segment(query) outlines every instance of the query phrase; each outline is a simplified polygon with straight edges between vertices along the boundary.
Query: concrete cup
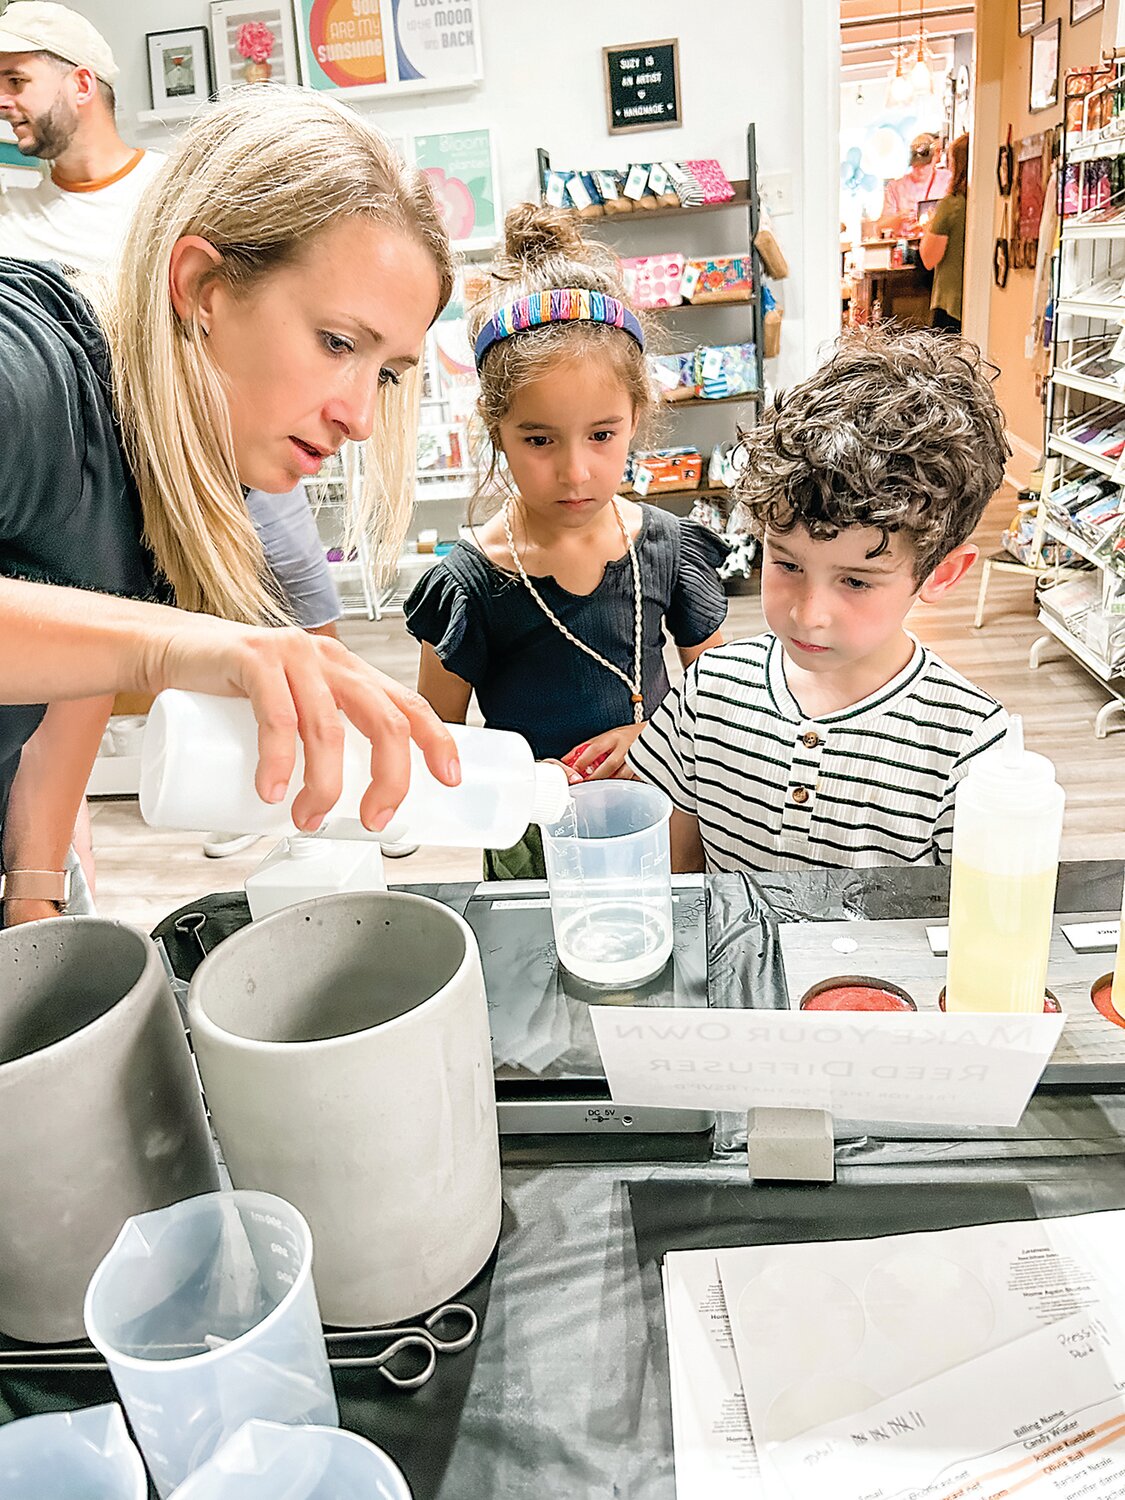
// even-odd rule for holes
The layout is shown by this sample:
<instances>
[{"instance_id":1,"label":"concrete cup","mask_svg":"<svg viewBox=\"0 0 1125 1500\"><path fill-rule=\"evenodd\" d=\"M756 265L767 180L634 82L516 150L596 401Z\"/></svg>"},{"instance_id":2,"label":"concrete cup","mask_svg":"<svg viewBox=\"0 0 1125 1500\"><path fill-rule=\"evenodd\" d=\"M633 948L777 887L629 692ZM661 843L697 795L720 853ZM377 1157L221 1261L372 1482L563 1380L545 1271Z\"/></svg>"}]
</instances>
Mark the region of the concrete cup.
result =
<instances>
[{"instance_id":1,"label":"concrete cup","mask_svg":"<svg viewBox=\"0 0 1125 1500\"><path fill-rule=\"evenodd\" d=\"M460 916L437 902L406 893L364 892L328 896L278 911L225 940L197 969L189 994L189 1018L211 1117L234 1185L275 1193L299 1208L311 1227L315 1249L313 1273L322 1314L328 1323L358 1327L408 1318L449 1299L482 1268L498 1238L501 1208L498 1137L488 1016L479 954L472 931Z\"/></svg>"},{"instance_id":2,"label":"concrete cup","mask_svg":"<svg viewBox=\"0 0 1125 1500\"><path fill-rule=\"evenodd\" d=\"M183 1025L153 941L128 925L89 917L65 917L0 931L0 1330L20 1340L46 1343L83 1337L83 1300L88 1281L127 1218L218 1187L214 1150Z\"/></svg>"}]
</instances>

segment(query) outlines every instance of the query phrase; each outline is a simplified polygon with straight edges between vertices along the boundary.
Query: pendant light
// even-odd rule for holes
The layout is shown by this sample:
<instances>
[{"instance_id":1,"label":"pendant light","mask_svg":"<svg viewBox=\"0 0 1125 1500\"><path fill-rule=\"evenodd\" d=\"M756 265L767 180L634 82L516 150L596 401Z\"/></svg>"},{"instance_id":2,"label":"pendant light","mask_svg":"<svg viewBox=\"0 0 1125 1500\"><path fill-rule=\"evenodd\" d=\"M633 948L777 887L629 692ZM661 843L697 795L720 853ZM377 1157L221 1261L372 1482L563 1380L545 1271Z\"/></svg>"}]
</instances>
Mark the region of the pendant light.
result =
<instances>
[{"instance_id":1,"label":"pendant light","mask_svg":"<svg viewBox=\"0 0 1125 1500\"><path fill-rule=\"evenodd\" d=\"M932 68L932 55L926 43L923 10L924 0L919 0L919 31L915 59L909 74L909 82L913 95L934 94L934 82Z\"/></svg>"},{"instance_id":2,"label":"pendant light","mask_svg":"<svg viewBox=\"0 0 1125 1500\"><path fill-rule=\"evenodd\" d=\"M913 96L913 88L905 67L905 59L901 36L902 14L902 0L898 0L897 11L895 58L894 68L889 77L887 95L887 106L900 108L909 104Z\"/></svg>"}]
</instances>

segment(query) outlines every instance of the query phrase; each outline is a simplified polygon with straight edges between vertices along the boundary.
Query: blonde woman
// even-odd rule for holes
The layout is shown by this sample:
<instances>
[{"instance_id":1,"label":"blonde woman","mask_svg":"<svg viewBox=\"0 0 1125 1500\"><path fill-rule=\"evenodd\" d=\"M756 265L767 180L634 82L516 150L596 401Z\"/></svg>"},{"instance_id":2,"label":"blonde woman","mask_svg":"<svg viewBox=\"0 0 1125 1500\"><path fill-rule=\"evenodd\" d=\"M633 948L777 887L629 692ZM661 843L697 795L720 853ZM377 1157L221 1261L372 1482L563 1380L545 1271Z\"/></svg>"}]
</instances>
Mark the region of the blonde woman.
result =
<instances>
[{"instance_id":1,"label":"blonde woman","mask_svg":"<svg viewBox=\"0 0 1125 1500\"><path fill-rule=\"evenodd\" d=\"M128 238L119 280L93 309L51 265L0 260L0 664L0 810L5 923L31 920L59 910L68 838L114 692L179 686L250 698L260 724L259 794L278 801L293 769L296 735L303 741L307 771L294 814L302 827L316 828L340 792L342 711L371 739L373 780L361 807L368 826L384 825L407 788L409 737L419 742L434 773L451 784L459 777L454 745L427 705L331 640L286 627L243 496L248 488L284 494L349 439L367 444L367 492L354 525L369 536L378 565L396 554L409 510L414 404L410 377L426 330L451 293L449 246L425 179L403 167L382 135L348 110L304 90L252 89L199 117L143 199Z\"/></svg>"}]
</instances>

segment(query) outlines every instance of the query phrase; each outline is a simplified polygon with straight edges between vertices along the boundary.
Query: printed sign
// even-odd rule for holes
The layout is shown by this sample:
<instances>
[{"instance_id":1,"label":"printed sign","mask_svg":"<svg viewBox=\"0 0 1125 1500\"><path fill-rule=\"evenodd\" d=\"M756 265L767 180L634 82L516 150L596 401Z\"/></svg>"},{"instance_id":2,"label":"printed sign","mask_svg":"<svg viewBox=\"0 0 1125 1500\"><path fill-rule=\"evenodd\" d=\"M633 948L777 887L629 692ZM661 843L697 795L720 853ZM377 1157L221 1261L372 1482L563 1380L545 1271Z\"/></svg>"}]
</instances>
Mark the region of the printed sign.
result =
<instances>
[{"instance_id":1,"label":"printed sign","mask_svg":"<svg viewBox=\"0 0 1125 1500\"><path fill-rule=\"evenodd\" d=\"M678 39L665 40L603 48L607 101L607 126L610 134L677 126L681 124L678 56Z\"/></svg>"},{"instance_id":2,"label":"printed sign","mask_svg":"<svg viewBox=\"0 0 1125 1500\"><path fill-rule=\"evenodd\" d=\"M387 81L386 51L380 0L294 0L305 83L315 89L347 89L385 85Z\"/></svg>"},{"instance_id":3,"label":"printed sign","mask_svg":"<svg viewBox=\"0 0 1125 1500\"><path fill-rule=\"evenodd\" d=\"M481 77L477 0L292 0L306 85L318 90L346 90L354 97L373 97L405 92L421 92L467 86Z\"/></svg>"},{"instance_id":4,"label":"printed sign","mask_svg":"<svg viewBox=\"0 0 1125 1500\"><path fill-rule=\"evenodd\" d=\"M394 35L398 78L400 82L430 81L436 86L454 87L479 79L481 74L476 17L476 0L412 0L393 0Z\"/></svg>"},{"instance_id":5,"label":"printed sign","mask_svg":"<svg viewBox=\"0 0 1125 1500\"><path fill-rule=\"evenodd\" d=\"M447 232L458 249L490 248L499 239L499 213L496 198L496 183L491 134L487 128L416 136L414 140L414 162L429 178L443 216Z\"/></svg>"},{"instance_id":6,"label":"printed sign","mask_svg":"<svg viewBox=\"0 0 1125 1500\"><path fill-rule=\"evenodd\" d=\"M892 1123L1013 1126L1017 1124L1062 1032L1064 1015L831 1014L758 1010L744 1011L591 1006L590 1012L613 1102L622 1105L737 1110L759 1107L823 1109L842 1119Z\"/></svg>"}]
</instances>

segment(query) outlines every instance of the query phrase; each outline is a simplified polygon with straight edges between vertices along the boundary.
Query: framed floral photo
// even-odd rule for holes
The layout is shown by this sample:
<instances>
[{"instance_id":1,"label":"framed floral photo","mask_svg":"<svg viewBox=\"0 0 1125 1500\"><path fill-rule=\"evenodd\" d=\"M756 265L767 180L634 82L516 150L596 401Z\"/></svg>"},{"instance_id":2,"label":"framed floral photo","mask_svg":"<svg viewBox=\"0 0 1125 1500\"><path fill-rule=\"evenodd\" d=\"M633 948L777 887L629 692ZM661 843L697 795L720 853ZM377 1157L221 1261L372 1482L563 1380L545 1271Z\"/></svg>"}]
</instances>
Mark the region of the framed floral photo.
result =
<instances>
[{"instance_id":1,"label":"framed floral photo","mask_svg":"<svg viewBox=\"0 0 1125 1500\"><path fill-rule=\"evenodd\" d=\"M207 28L194 27L146 34L152 107L156 111L169 109L188 110L206 102L212 94L211 62Z\"/></svg>"},{"instance_id":2,"label":"framed floral photo","mask_svg":"<svg viewBox=\"0 0 1125 1500\"><path fill-rule=\"evenodd\" d=\"M488 127L413 136L413 157L415 165L429 178L447 231L456 250L473 251L494 248L501 239L502 217L497 196L498 173L494 137Z\"/></svg>"},{"instance_id":3,"label":"framed floral photo","mask_svg":"<svg viewBox=\"0 0 1125 1500\"><path fill-rule=\"evenodd\" d=\"M1057 19L1035 31L1031 37L1031 52L1029 98L1029 111L1034 112L1055 108L1059 100L1059 57L1061 21Z\"/></svg>"},{"instance_id":4,"label":"framed floral photo","mask_svg":"<svg viewBox=\"0 0 1125 1500\"><path fill-rule=\"evenodd\" d=\"M296 85L300 80L291 7L286 0L213 0L210 22L217 86L220 95L244 84L276 83Z\"/></svg>"}]
</instances>

